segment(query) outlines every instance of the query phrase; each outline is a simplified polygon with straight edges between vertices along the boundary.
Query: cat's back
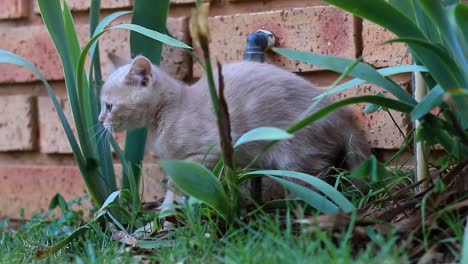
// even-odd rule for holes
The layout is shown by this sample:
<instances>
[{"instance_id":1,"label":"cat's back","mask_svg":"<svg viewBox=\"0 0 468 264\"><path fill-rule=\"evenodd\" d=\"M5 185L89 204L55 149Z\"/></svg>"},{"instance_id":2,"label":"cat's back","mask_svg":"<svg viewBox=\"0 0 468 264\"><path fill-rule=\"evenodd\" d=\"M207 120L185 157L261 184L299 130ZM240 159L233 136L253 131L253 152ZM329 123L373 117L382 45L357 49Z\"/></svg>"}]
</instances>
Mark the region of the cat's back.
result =
<instances>
[{"instance_id":1,"label":"cat's back","mask_svg":"<svg viewBox=\"0 0 468 264\"><path fill-rule=\"evenodd\" d=\"M306 94L314 97L320 94L321 92L318 88L314 87L311 83L293 73L287 71L272 64L247 61L242 61L223 65L223 73L226 90L226 94L234 94L243 90L250 93L255 92L266 92L277 93L280 95L290 92L299 93L306 93Z\"/></svg>"},{"instance_id":2,"label":"cat's back","mask_svg":"<svg viewBox=\"0 0 468 264\"><path fill-rule=\"evenodd\" d=\"M314 100L314 98L320 95L322 91L310 82L295 74L271 64L247 61L222 64L222 75L224 82L224 93L233 121L241 120L251 121L249 127L259 124L256 119L282 119L281 123L289 123L294 119L298 118L299 114L306 110ZM186 100L185 104L191 106L189 112L198 111L206 112L206 115L211 114L210 99L206 76L203 76L200 80L191 87L185 96ZM214 70L214 80L218 88L218 69ZM323 99L318 106L319 108L329 103L329 99ZM281 124L271 124L274 125L283 125Z\"/></svg>"}]
</instances>

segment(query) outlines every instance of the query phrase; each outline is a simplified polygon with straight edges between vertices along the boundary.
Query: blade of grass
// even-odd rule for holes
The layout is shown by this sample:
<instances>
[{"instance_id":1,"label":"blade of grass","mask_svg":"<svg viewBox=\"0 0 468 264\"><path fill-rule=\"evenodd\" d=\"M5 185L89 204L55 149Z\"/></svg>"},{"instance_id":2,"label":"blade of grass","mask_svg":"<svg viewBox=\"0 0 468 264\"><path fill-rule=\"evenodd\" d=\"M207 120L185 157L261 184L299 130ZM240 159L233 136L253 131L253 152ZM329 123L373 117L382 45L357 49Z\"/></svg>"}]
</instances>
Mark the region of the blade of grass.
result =
<instances>
[{"instance_id":1,"label":"blade of grass","mask_svg":"<svg viewBox=\"0 0 468 264\"><path fill-rule=\"evenodd\" d=\"M116 199L120 192L121 191L115 191L108 196L103 203L103 204L90 221L85 225L78 228L72 232L72 234L63 239L56 244L49 248L45 251L36 251L36 258L43 259L51 255L56 253L76 238L81 235L90 228L89 225L90 223L94 222L106 213L106 208Z\"/></svg>"}]
</instances>

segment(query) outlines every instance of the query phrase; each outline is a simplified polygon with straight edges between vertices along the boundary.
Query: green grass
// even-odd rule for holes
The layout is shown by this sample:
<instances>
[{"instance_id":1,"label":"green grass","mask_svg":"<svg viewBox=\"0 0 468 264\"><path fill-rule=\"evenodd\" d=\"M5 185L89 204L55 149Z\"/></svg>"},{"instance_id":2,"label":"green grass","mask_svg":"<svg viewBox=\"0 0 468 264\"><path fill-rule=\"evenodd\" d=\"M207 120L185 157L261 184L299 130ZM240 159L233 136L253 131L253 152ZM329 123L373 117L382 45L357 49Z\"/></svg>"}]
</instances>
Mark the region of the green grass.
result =
<instances>
[{"instance_id":1,"label":"green grass","mask_svg":"<svg viewBox=\"0 0 468 264\"><path fill-rule=\"evenodd\" d=\"M427 218L432 218L431 222L422 229L421 233L410 234L421 226L421 219L417 217L418 208L405 218L401 213L386 219L383 230L381 225L365 223L365 214L360 210L355 213L320 215L311 208L307 209L291 203L285 209L258 213L251 218L244 216L243 221L237 221L227 230L222 218L216 216L210 207L193 199L184 199L182 205L178 207L177 221L179 225L170 231L157 233L144 242L133 248L114 240L113 235L108 226L109 219L102 217L102 221L88 222L89 229L58 252L39 262L65 263L139 263L143 261L166 263L414 263L430 251L445 253L441 261L455 262L461 259L465 229L466 210L447 210L452 206L463 200L466 195L447 201L442 207L430 209L427 205L423 205ZM0 263L20 263L37 261L35 253L57 243L71 234L77 227L86 224L80 221L85 212L68 209L78 201L70 201L67 206L59 205L63 214L54 218L52 211L37 214L19 227L13 229L6 218L0 221ZM404 191L405 196L397 197L403 188L412 185L412 173L392 170L387 176L369 184L369 193L363 196L349 181L349 172L338 171L330 181L348 197L356 207L361 208L372 205L371 211L377 215L382 210L401 206L415 195L414 188ZM396 228L403 219L415 220L416 226L398 231ZM157 216L154 212L138 214L138 223L143 223ZM333 228L323 228L322 226L336 220L344 220ZM389 202L389 198L398 198L399 205ZM310 219L315 219L320 223L322 228L317 228L316 222ZM377 199L386 201L374 204Z\"/></svg>"},{"instance_id":2,"label":"green grass","mask_svg":"<svg viewBox=\"0 0 468 264\"><path fill-rule=\"evenodd\" d=\"M55 262L98 263L136 263L143 259L168 263L304 263L312 260L316 263L376 263L384 260L388 263L405 263L406 255L404 248L393 247L394 240L387 239L372 241L358 249L353 249L350 244L339 244L343 239L344 234L316 233L305 232L305 228L292 228L289 221L285 228L280 221L262 217L248 224L244 224L220 237L216 237L213 227L209 224L201 224L195 228L181 227L168 234L169 242L166 246L148 251L142 250L133 250L111 239L112 235L108 229L103 231L96 225L82 237L69 244L67 248L62 249L57 255L49 257L48 261ZM33 261L35 250L44 249L43 245L50 245L67 236L71 230L61 218L50 222L44 222L37 218L26 223L16 231L6 227L7 221L3 220L1 224L0 263L20 263Z\"/></svg>"},{"instance_id":3,"label":"green grass","mask_svg":"<svg viewBox=\"0 0 468 264\"><path fill-rule=\"evenodd\" d=\"M359 243L349 238L348 225L333 231L310 231L311 224L299 224L295 219L303 219L303 211L291 206L287 209L266 214L260 214L246 222L237 222L236 226L222 233L219 224L216 220L208 221L209 207L188 199L180 209L181 222L187 223L166 234L157 243L149 242L151 249L131 248L112 239L112 233L104 222L87 223L91 228L54 255L40 262L79 263L137 263L142 260L159 261L163 263L307 263L311 261L318 263L375 263L385 261L385 263L407 263L407 255L405 247L396 245L397 235L383 236L373 229L366 230L371 238ZM79 226L84 224L80 222L83 212L71 210L69 206L60 217L54 217L52 212L39 213L16 229L11 228L8 219L0 220L0 263L21 263L35 261L35 252L45 249L70 235ZM348 189L350 194L356 196L356 204L360 201L350 187L340 183L343 187ZM69 204L77 203L72 200Z\"/></svg>"}]
</instances>

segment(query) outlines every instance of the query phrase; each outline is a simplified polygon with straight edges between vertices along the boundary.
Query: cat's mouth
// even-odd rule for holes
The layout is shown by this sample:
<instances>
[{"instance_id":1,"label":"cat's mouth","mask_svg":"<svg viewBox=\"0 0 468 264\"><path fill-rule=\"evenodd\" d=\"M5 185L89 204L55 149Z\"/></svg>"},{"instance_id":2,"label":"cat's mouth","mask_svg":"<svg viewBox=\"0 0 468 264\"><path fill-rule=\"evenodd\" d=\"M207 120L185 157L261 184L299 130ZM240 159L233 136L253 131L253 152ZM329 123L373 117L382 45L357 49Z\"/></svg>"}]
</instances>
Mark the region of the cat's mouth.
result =
<instances>
[{"instance_id":1,"label":"cat's mouth","mask_svg":"<svg viewBox=\"0 0 468 264\"><path fill-rule=\"evenodd\" d=\"M113 134L116 133L123 132L121 131L125 130L121 125L113 123L104 123L103 125L106 130Z\"/></svg>"}]
</instances>

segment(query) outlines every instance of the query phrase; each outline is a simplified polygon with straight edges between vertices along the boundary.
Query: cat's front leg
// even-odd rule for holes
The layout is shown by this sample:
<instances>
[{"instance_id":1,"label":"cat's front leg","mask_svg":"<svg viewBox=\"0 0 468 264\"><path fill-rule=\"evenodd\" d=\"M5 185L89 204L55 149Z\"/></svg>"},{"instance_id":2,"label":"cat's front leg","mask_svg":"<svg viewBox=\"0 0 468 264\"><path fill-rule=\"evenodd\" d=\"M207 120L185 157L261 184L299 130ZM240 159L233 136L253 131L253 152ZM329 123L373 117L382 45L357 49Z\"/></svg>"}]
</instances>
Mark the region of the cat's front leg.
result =
<instances>
[{"instance_id":1,"label":"cat's front leg","mask_svg":"<svg viewBox=\"0 0 468 264\"><path fill-rule=\"evenodd\" d=\"M176 195L173 190L174 190L175 186L172 180L170 178L167 182L168 189L166 190L163 201L159 208L161 211L161 212L165 211L169 209L171 204L173 204L177 201L175 200L180 200Z\"/></svg>"},{"instance_id":2,"label":"cat's front leg","mask_svg":"<svg viewBox=\"0 0 468 264\"><path fill-rule=\"evenodd\" d=\"M167 187L168 187L165 194L164 199L162 203L159 208L160 212L164 212L170 209L174 203L182 201L181 200L181 196L178 195L173 191L178 189L176 187L174 182L169 178L171 177L166 175L167 178L168 176ZM212 161L211 158L207 159L207 156L203 154L203 155L199 154L201 155L193 155L183 160L198 163L207 162L211 165ZM173 224L171 222L165 221L163 225L164 230L171 228Z\"/></svg>"}]
</instances>

